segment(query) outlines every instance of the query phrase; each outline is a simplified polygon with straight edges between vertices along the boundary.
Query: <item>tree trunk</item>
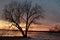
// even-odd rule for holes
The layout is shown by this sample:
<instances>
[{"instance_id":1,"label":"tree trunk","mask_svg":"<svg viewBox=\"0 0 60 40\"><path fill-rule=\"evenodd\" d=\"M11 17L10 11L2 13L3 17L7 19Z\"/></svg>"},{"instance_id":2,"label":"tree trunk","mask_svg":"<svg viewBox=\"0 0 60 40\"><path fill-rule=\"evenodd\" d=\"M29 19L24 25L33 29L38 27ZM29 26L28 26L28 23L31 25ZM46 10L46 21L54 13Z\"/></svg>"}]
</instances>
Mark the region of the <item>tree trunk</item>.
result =
<instances>
[{"instance_id":1,"label":"tree trunk","mask_svg":"<svg viewBox=\"0 0 60 40\"><path fill-rule=\"evenodd\" d=\"M19 32L20 30L24 38L25 34L24 36L24 31L22 29L19 25L19 24L14 21L13 21L16 25L16 26L19 30Z\"/></svg>"},{"instance_id":2,"label":"tree trunk","mask_svg":"<svg viewBox=\"0 0 60 40\"><path fill-rule=\"evenodd\" d=\"M28 31L26 26L26 28L25 35L23 36L27 37L27 33Z\"/></svg>"},{"instance_id":3,"label":"tree trunk","mask_svg":"<svg viewBox=\"0 0 60 40\"><path fill-rule=\"evenodd\" d=\"M24 30L23 32L22 28L20 28L19 24L17 28L20 30L18 31L22 31L21 32L24 37Z\"/></svg>"},{"instance_id":4,"label":"tree trunk","mask_svg":"<svg viewBox=\"0 0 60 40\"><path fill-rule=\"evenodd\" d=\"M17 27L19 30L19 32L20 30L24 38L24 32L20 26L16 23Z\"/></svg>"}]
</instances>

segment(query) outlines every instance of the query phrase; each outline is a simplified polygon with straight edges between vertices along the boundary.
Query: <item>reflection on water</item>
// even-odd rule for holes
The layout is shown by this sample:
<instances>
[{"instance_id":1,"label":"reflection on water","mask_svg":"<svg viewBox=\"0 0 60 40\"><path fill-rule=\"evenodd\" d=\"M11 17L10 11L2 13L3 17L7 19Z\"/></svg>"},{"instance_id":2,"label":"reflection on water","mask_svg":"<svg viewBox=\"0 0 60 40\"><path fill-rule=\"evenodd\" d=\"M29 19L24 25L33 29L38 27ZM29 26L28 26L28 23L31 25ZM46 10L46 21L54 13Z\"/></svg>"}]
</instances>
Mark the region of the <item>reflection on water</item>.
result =
<instances>
[{"instance_id":1,"label":"reflection on water","mask_svg":"<svg viewBox=\"0 0 60 40\"><path fill-rule=\"evenodd\" d=\"M60 33L54 33L42 32L28 32L28 36L35 38L39 38L48 39L53 39L51 40L55 39L54 40L60 39ZM0 36L22 36L20 32L21 31L4 31L0 30Z\"/></svg>"}]
</instances>

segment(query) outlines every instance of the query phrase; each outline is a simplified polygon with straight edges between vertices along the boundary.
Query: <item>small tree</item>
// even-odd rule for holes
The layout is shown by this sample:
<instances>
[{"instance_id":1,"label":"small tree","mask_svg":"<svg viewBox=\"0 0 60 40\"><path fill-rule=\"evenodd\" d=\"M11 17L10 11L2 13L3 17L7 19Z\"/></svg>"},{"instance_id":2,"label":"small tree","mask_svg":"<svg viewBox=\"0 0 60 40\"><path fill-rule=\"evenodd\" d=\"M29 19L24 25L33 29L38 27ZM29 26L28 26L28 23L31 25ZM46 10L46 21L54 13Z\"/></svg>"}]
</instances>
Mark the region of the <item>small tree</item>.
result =
<instances>
[{"instance_id":1,"label":"small tree","mask_svg":"<svg viewBox=\"0 0 60 40\"><path fill-rule=\"evenodd\" d=\"M60 28L58 24L54 26L55 31L60 31Z\"/></svg>"},{"instance_id":2,"label":"small tree","mask_svg":"<svg viewBox=\"0 0 60 40\"><path fill-rule=\"evenodd\" d=\"M31 2L25 1L24 3L20 3L14 2L9 4L5 6L4 10L5 20L7 20L12 23L14 24L12 25L14 25L20 30L18 31L22 31L21 32L23 36L23 37L27 37L28 28L29 28L32 23L35 23L39 20L37 19L44 18L42 13L43 11L40 5L34 4L36 5L32 6L32 2L30 1ZM23 31L21 26L19 26L19 22L20 23L23 22L27 25L25 26L26 28L25 32Z\"/></svg>"}]
</instances>

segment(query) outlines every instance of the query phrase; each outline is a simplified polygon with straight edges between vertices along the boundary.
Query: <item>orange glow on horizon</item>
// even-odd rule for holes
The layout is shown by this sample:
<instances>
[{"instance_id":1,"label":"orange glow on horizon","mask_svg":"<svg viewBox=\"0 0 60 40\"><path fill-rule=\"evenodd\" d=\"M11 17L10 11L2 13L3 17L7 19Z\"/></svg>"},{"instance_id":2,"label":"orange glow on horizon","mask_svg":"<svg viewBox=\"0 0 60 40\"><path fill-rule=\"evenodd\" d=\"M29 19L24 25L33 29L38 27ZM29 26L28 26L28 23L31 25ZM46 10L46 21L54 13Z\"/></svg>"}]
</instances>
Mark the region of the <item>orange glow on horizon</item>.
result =
<instances>
[{"instance_id":1,"label":"orange glow on horizon","mask_svg":"<svg viewBox=\"0 0 60 40\"><path fill-rule=\"evenodd\" d=\"M32 24L29 29L29 30L33 30L34 32L34 30L39 31L49 31L49 30L51 26L43 25L39 25L35 24L37 25L33 24ZM14 30L18 30L17 27L13 26L10 28L8 27L12 24L6 21L0 20L0 29L9 29ZM21 26L23 30L27 30L25 28L26 24L22 23L20 23L20 27Z\"/></svg>"}]
</instances>

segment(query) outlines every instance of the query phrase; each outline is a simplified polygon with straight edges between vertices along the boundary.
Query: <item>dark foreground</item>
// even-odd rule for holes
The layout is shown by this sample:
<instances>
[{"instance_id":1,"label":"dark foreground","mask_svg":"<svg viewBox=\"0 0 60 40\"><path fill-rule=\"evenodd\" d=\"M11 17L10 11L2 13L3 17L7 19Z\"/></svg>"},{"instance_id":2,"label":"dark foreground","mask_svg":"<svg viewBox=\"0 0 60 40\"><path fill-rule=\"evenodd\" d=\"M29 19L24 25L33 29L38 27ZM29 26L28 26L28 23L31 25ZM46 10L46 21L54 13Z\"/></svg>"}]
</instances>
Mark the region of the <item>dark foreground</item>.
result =
<instances>
[{"instance_id":1,"label":"dark foreground","mask_svg":"<svg viewBox=\"0 0 60 40\"><path fill-rule=\"evenodd\" d=\"M29 38L17 37L18 36L14 37L10 37L6 36L4 37L0 36L0 40L27 40L31 38Z\"/></svg>"},{"instance_id":2,"label":"dark foreground","mask_svg":"<svg viewBox=\"0 0 60 40\"><path fill-rule=\"evenodd\" d=\"M0 40L44 40L46 39L36 38L29 38L31 37L26 38L19 36L12 37L6 36L4 37L0 36Z\"/></svg>"},{"instance_id":3,"label":"dark foreground","mask_svg":"<svg viewBox=\"0 0 60 40\"><path fill-rule=\"evenodd\" d=\"M7 30L9 31L5 30L0 30L0 40L60 40L60 32L46 32L34 31L29 31L28 34L28 38L21 37L21 35L20 31L11 31Z\"/></svg>"}]
</instances>

